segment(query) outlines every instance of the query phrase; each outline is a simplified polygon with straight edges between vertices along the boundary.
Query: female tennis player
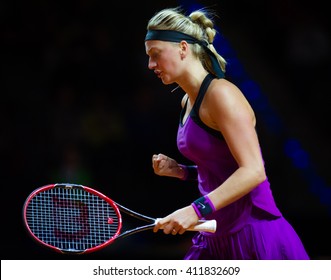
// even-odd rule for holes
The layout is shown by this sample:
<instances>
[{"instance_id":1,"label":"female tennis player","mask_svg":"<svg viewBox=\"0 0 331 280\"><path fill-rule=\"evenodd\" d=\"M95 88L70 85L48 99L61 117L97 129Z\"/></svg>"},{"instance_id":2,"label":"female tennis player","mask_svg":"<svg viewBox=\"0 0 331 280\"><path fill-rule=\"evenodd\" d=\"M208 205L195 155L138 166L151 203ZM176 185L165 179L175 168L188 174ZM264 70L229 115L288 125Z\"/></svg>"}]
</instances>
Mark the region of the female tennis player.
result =
<instances>
[{"instance_id":1,"label":"female tennis player","mask_svg":"<svg viewBox=\"0 0 331 280\"><path fill-rule=\"evenodd\" d=\"M213 43L216 33L211 10L203 9L197 10L186 16L179 7L160 10L148 22L145 43L146 52L149 58L148 66L165 85L176 83L185 93L183 97L177 136L177 145L180 152L195 164L191 166L180 165L175 159L161 153L154 154L151 161L156 175L174 177L184 180L196 179L201 196L190 204L169 214L158 222L154 228L155 232L162 228L165 234L182 234L201 218L217 220L217 229L215 233L198 232L193 238L193 242L184 259L258 259L263 260L310 259L297 233L278 208L275 202L266 173L256 128L256 119L252 108L239 88L224 77L226 62L214 48Z\"/></svg>"}]
</instances>

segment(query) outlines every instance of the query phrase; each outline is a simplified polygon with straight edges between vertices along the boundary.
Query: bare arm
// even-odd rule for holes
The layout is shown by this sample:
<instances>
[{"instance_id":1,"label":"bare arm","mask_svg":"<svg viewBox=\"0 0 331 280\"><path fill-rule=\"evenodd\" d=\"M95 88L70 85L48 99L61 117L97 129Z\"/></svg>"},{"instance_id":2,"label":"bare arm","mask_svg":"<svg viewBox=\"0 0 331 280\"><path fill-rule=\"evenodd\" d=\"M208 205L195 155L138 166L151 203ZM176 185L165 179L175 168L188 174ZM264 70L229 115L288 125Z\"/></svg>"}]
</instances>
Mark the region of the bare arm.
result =
<instances>
[{"instance_id":1,"label":"bare arm","mask_svg":"<svg viewBox=\"0 0 331 280\"><path fill-rule=\"evenodd\" d=\"M219 80L215 82L205 100L205 104L208 108L210 124L214 126L222 133L233 156L238 164L238 169L221 185L212 192L208 194L216 209L222 208L235 201L248 193L252 190L260 183L266 179L265 171L259 143L255 128L255 116L250 106L238 88L225 80Z\"/></svg>"}]
</instances>

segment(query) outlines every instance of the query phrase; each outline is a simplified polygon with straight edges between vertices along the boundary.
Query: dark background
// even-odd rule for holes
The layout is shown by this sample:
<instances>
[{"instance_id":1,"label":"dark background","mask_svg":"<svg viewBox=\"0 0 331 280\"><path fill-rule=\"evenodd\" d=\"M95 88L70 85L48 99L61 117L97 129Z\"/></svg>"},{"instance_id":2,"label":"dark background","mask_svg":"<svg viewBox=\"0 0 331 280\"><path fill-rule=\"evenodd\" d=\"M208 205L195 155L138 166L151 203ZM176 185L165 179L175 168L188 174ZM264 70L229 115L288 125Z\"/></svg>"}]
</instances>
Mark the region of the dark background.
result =
<instances>
[{"instance_id":1,"label":"dark background","mask_svg":"<svg viewBox=\"0 0 331 280\"><path fill-rule=\"evenodd\" d=\"M240 1L136 1L132 3L94 0L58 2L48 1L6 1L1 4L1 114L2 204L2 232L5 236L1 246L1 259L52 259L75 258L112 259L181 259L190 245L191 233L180 236L167 236L160 233L145 232L117 242L92 255L69 256L57 254L35 243L26 232L22 220L22 207L27 196L37 187L56 182L71 182L90 186L99 190L123 205L150 216L159 217L187 204L197 197L197 187L189 183L154 175L151 165L151 154L161 152L185 162L176 149L176 136L182 91L170 92L175 86L164 86L147 67L147 58L144 47L144 38L148 19L161 8L181 5L190 10L202 4L218 12L217 25L225 44L220 44L219 50L229 62L228 78L246 89L243 77L259 86L260 98L254 98L254 90L247 90L247 94L257 114L259 135L269 178L278 206L297 231L312 259L331 259L330 224L331 218L329 120L330 96L330 34L328 10L324 1L303 2L298 0Z\"/></svg>"}]
</instances>

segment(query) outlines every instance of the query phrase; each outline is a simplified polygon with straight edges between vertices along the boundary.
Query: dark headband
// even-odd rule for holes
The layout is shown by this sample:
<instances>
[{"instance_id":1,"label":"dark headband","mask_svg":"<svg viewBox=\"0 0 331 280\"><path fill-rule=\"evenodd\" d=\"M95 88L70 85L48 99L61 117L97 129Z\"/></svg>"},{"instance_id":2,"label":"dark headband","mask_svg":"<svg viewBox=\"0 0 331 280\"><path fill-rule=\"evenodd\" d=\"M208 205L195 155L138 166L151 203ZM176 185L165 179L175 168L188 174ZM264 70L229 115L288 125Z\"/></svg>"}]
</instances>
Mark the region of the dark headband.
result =
<instances>
[{"instance_id":1,"label":"dark headband","mask_svg":"<svg viewBox=\"0 0 331 280\"><path fill-rule=\"evenodd\" d=\"M215 55L208 47L208 43L205 41L199 40L194 37L184 33L178 31L170 30L149 30L146 35L145 40L145 41L152 40L156 40L174 42L180 42L183 40L187 41L190 45L196 43L203 47L204 49L207 53L211 61L213 69L214 69L215 73L218 78L223 78L224 76L224 72L223 72Z\"/></svg>"}]
</instances>

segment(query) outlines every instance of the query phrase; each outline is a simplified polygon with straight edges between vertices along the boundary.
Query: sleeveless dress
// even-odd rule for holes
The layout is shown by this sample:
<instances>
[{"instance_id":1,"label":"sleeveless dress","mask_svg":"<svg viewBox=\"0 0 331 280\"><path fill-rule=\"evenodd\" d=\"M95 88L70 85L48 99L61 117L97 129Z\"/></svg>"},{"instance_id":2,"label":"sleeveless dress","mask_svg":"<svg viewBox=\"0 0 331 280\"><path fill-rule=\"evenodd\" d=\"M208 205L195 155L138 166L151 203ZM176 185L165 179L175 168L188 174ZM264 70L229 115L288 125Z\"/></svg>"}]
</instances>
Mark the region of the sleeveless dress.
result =
<instances>
[{"instance_id":1,"label":"sleeveless dress","mask_svg":"<svg viewBox=\"0 0 331 280\"><path fill-rule=\"evenodd\" d=\"M217 231L213 233L200 232L195 234L192 240L193 244L183 259L232 259L236 260L255 259L275 260L288 259L310 259L300 239L294 229L282 215L274 200L268 178L247 195L227 206L209 215L204 219L217 219ZM201 195L207 194L219 186L238 168L237 164L220 132L206 126L199 118L199 108L210 83L215 77L208 73L201 86L197 98L187 119L183 122L186 106L182 109L177 135L177 147L184 156L196 164L198 173L198 187Z\"/></svg>"}]
</instances>

